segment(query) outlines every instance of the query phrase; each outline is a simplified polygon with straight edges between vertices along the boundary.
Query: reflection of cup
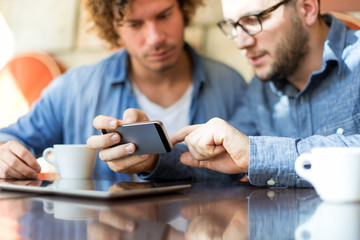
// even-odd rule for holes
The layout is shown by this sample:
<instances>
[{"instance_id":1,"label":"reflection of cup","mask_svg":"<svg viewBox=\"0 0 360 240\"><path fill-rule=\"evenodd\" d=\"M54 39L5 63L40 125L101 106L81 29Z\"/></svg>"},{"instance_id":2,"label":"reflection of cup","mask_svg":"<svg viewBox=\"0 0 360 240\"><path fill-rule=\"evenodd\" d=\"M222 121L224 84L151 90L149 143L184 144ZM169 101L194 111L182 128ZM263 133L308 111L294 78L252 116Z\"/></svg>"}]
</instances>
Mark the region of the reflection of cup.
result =
<instances>
[{"instance_id":1,"label":"reflection of cup","mask_svg":"<svg viewBox=\"0 0 360 240\"><path fill-rule=\"evenodd\" d=\"M50 163L54 165L57 170L62 178L74 178L72 179L81 178L91 178L94 168L97 152L97 150L91 149L84 145L67 145L57 144L52 148L48 148L44 150L43 155L44 159ZM51 153L55 154L53 158L48 157Z\"/></svg>"},{"instance_id":2,"label":"reflection of cup","mask_svg":"<svg viewBox=\"0 0 360 240\"><path fill-rule=\"evenodd\" d=\"M96 219L97 217L97 211L94 209L89 208L80 204L76 203L57 201L45 201L44 204L44 211L49 214L54 214L55 219L72 220L79 220Z\"/></svg>"},{"instance_id":3,"label":"reflection of cup","mask_svg":"<svg viewBox=\"0 0 360 240\"><path fill-rule=\"evenodd\" d=\"M308 240L313 239L324 239L329 240L336 239L356 240L360 239L360 205L355 203L350 203L344 204L324 202L319 205L319 206L314 214L311 219L298 227L295 232L295 239L299 240L304 239Z\"/></svg>"},{"instance_id":4,"label":"reflection of cup","mask_svg":"<svg viewBox=\"0 0 360 240\"><path fill-rule=\"evenodd\" d=\"M76 220L95 219L97 216L97 211L89 208L81 204L77 203L62 201L45 201L44 204L44 211L50 214L54 214L54 217L58 219L71 220ZM82 190L95 190L94 182L89 179L58 179L52 184L48 186L52 188L60 190L69 190L73 191Z\"/></svg>"},{"instance_id":5,"label":"reflection of cup","mask_svg":"<svg viewBox=\"0 0 360 240\"><path fill-rule=\"evenodd\" d=\"M295 168L298 175L311 183L314 187L319 195L323 200L339 202L360 201L360 148L315 148L309 153L305 153L299 156L295 164Z\"/></svg>"}]
</instances>

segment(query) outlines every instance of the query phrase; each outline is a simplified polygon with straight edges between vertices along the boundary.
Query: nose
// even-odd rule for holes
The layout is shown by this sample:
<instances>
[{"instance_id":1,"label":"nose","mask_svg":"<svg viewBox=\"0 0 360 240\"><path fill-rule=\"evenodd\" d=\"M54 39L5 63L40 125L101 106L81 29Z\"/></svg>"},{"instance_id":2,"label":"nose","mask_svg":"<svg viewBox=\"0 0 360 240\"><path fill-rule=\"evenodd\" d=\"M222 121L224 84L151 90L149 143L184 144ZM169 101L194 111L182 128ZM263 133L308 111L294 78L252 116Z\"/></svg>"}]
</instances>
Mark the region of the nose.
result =
<instances>
[{"instance_id":1,"label":"nose","mask_svg":"<svg viewBox=\"0 0 360 240\"><path fill-rule=\"evenodd\" d=\"M146 37L145 35L146 41L149 45L157 45L161 43L165 40L165 32L163 31L162 30L160 26L154 22L151 22L147 24L146 33Z\"/></svg>"},{"instance_id":2,"label":"nose","mask_svg":"<svg viewBox=\"0 0 360 240\"><path fill-rule=\"evenodd\" d=\"M234 39L235 42L238 49L240 49L240 50L248 48L254 45L255 44L255 40L254 36L250 35L246 32L240 27L237 27L236 30L236 36Z\"/></svg>"}]
</instances>

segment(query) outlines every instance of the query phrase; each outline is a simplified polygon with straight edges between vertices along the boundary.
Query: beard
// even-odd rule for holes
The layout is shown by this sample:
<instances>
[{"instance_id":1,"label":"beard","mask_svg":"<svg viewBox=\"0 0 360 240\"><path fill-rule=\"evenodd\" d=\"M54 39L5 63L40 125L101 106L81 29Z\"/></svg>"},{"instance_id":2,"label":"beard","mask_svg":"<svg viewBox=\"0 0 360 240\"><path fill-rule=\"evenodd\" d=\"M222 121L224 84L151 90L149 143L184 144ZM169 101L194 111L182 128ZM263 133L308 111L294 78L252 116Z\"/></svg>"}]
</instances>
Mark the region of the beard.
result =
<instances>
[{"instance_id":1,"label":"beard","mask_svg":"<svg viewBox=\"0 0 360 240\"><path fill-rule=\"evenodd\" d=\"M309 41L309 34L304 28L300 19L296 16L297 17L292 18L291 23L292 23L291 30L286 34L287 38L283 40L276 46L275 51L275 60L271 67L270 73L262 76L256 76L260 79L264 81L273 81L276 86L280 89L287 81L286 77L293 75L296 71L301 63L302 64L306 56L310 52Z\"/></svg>"}]
</instances>

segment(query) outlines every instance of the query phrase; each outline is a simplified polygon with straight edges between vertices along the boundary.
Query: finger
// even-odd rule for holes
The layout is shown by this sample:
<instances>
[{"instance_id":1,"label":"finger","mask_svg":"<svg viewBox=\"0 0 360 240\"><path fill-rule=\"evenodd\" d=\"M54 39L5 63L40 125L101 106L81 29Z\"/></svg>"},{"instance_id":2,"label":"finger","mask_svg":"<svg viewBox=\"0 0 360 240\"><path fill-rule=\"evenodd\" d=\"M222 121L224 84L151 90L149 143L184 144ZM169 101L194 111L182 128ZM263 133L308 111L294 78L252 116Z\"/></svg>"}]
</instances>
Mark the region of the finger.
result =
<instances>
[{"instance_id":1,"label":"finger","mask_svg":"<svg viewBox=\"0 0 360 240\"><path fill-rule=\"evenodd\" d=\"M26 173L29 173L25 176L28 176L28 174L33 175L35 170L35 172L36 174L40 172L41 171L41 167L34 156L32 154L30 151L20 144L16 142L11 142L10 149L13 154L19 159L23 162L29 167L30 167L31 172L26 171Z\"/></svg>"},{"instance_id":2,"label":"finger","mask_svg":"<svg viewBox=\"0 0 360 240\"><path fill-rule=\"evenodd\" d=\"M218 171L220 170L220 167L216 166L216 163L224 157L223 154L210 159L205 159L199 160L194 157L191 153L187 152L188 153L183 153L180 158L181 163L182 163L189 166L199 168L205 168ZM230 162L232 168L235 165L232 161L231 164ZM225 172L222 170L221 168L221 172ZM224 173L230 173L228 172L224 171L226 172ZM233 170L230 168L229 166L230 170ZM222 163L219 164L223 165ZM223 167L226 168L227 166Z\"/></svg>"},{"instance_id":3,"label":"finger","mask_svg":"<svg viewBox=\"0 0 360 240\"><path fill-rule=\"evenodd\" d=\"M142 111L138 109L132 108L126 109L123 115L123 121L121 122L122 124L129 123L139 122L148 121L149 119L146 114Z\"/></svg>"},{"instance_id":4,"label":"finger","mask_svg":"<svg viewBox=\"0 0 360 240\"><path fill-rule=\"evenodd\" d=\"M187 136L192 132L201 126L203 126L199 124L197 125L193 125L187 126L181 129L177 132L171 135L170 138L171 143L174 145L176 144L184 141L186 137Z\"/></svg>"},{"instance_id":5,"label":"finger","mask_svg":"<svg viewBox=\"0 0 360 240\"><path fill-rule=\"evenodd\" d=\"M199 215L203 213L204 211L200 210L206 205L202 204L198 204L200 205L194 204L196 205L191 205L183 207L180 212L180 215L184 218L188 220L190 220Z\"/></svg>"},{"instance_id":6,"label":"finger","mask_svg":"<svg viewBox=\"0 0 360 240\"><path fill-rule=\"evenodd\" d=\"M190 152L186 152L182 154L180 158L180 162L184 164L189 166L198 168L200 167L199 163L201 162L197 160L196 160Z\"/></svg>"},{"instance_id":7,"label":"finger","mask_svg":"<svg viewBox=\"0 0 360 240\"><path fill-rule=\"evenodd\" d=\"M116 129L119 125L119 120L118 120L115 118L107 116L100 115L96 117L95 117L93 121L93 125L96 129L100 130L105 129Z\"/></svg>"},{"instance_id":8,"label":"finger","mask_svg":"<svg viewBox=\"0 0 360 240\"><path fill-rule=\"evenodd\" d=\"M2 157L0 163L1 175L0 177L8 179L27 179L31 178L33 179L37 178L37 176L38 172L33 169L26 164L10 151L9 151L2 153Z\"/></svg>"},{"instance_id":9,"label":"finger","mask_svg":"<svg viewBox=\"0 0 360 240\"><path fill-rule=\"evenodd\" d=\"M87 141L87 145L89 148L98 149L102 149L107 148L111 146L120 142L121 138L121 137L118 133L114 132L113 133L109 133L101 135L95 135L90 137Z\"/></svg>"},{"instance_id":10,"label":"finger","mask_svg":"<svg viewBox=\"0 0 360 240\"><path fill-rule=\"evenodd\" d=\"M119 159L107 162L110 168L114 171L119 173L136 174L134 173L145 172L148 168L149 164L145 164L145 160L146 162L149 158L149 155L142 155L140 156L134 156L122 159Z\"/></svg>"},{"instance_id":11,"label":"finger","mask_svg":"<svg viewBox=\"0 0 360 240\"><path fill-rule=\"evenodd\" d=\"M135 222L131 220L127 219L123 217L118 214L114 214L113 212L107 211L103 211L99 213L99 218L101 222L120 230L131 232L132 232L135 230L136 226Z\"/></svg>"},{"instance_id":12,"label":"finger","mask_svg":"<svg viewBox=\"0 0 360 240\"><path fill-rule=\"evenodd\" d=\"M17 171L6 163L7 162L1 161L0 162L0 170L1 168L0 177L2 179L27 179L26 176Z\"/></svg>"},{"instance_id":13,"label":"finger","mask_svg":"<svg viewBox=\"0 0 360 240\"><path fill-rule=\"evenodd\" d=\"M111 239L122 239L123 235L124 234L120 231L112 227L102 223L96 222L91 222L87 227L88 238L91 240Z\"/></svg>"},{"instance_id":14,"label":"finger","mask_svg":"<svg viewBox=\"0 0 360 240\"><path fill-rule=\"evenodd\" d=\"M124 144L109 148L106 148L102 150L99 152L99 156L101 160L106 162L124 158L135 152L135 145L132 143L126 143L128 144Z\"/></svg>"},{"instance_id":15,"label":"finger","mask_svg":"<svg viewBox=\"0 0 360 240\"><path fill-rule=\"evenodd\" d=\"M208 144L207 142L203 143L201 143L201 139L191 139L186 138L185 140L186 144L188 147L189 151L196 160L206 160L214 157L226 151L226 149L221 145Z\"/></svg>"}]
</instances>

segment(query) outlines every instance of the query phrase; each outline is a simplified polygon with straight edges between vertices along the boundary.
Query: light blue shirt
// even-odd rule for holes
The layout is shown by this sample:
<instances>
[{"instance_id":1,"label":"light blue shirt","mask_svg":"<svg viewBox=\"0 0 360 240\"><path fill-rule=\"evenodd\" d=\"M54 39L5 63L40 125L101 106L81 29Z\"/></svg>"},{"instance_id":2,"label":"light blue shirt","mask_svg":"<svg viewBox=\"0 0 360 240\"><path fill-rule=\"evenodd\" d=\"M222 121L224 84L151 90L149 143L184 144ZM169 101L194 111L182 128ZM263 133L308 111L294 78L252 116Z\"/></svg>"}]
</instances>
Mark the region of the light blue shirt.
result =
<instances>
[{"instance_id":1,"label":"light blue shirt","mask_svg":"<svg viewBox=\"0 0 360 240\"><path fill-rule=\"evenodd\" d=\"M85 66L70 70L54 80L43 92L40 100L35 103L28 114L21 118L14 124L0 130L0 142L15 140L23 144L38 158L44 149L55 144L85 144L90 136L101 134L92 126L93 119L98 115L106 115L121 119L124 111L128 108L139 108L136 99L132 91L128 71L128 52L124 50L115 53L102 61L93 65ZM193 70L193 86L192 100L189 117L189 123L194 124L203 123L214 117L229 119L234 113L237 107L245 105L247 85L242 77L234 70L223 64L198 55L189 45L184 45L191 58ZM93 177L105 179L120 179L126 177L112 171L104 161L97 159ZM180 145L175 148L174 152L181 151L175 149L184 147ZM244 122L248 121L248 116L244 116ZM179 162L178 156L174 157Z\"/></svg>"},{"instance_id":2,"label":"light blue shirt","mask_svg":"<svg viewBox=\"0 0 360 240\"><path fill-rule=\"evenodd\" d=\"M324 19L331 27L324 46L322 67L311 75L308 83L304 90L299 92L289 83L281 89L277 89L272 82L263 82L255 77L251 82L248 89L248 106L240 105L230 123L235 126L241 131L250 135L250 151L248 176L251 184L258 186L306 187L311 186L308 182L297 176L294 167L295 161L300 154L311 151L312 147L331 146L339 146L343 147L360 146L360 49L360 31L354 31L349 29L339 20L329 15L325 15ZM199 171L193 168L188 168L170 156L166 158L162 155L155 171L144 178L168 178L172 176L185 179L204 179L218 176L221 180L221 175L204 171ZM256 132L254 133L250 123L244 124L248 119L243 116L250 116L256 127ZM181 149L177 148L172 154L176 152L179 156L186 148ZM232 175L231 179L239 179L242 175Z\"/></svg>"},{"instance_id":3,"label":"light blue shirt","mask_svg":"<svg viewBox=\"0 0 360 240\"><path fill-rule=\"evenodd\" d=\"M249 110L257 128L257 136L250 137L250 157L248 177L251 183L258 186L268 186L268 180L272 179L276 186L282 186L299 187L310 186L306 181L297 176L294 169L294 162L300 154L311 151L312 147L332 146L345 147L360 146L360 31L354 31L349 29L339 20L329 15L325 15L324 19L331 27L324 46L322 65L318 71L312 73L306 87L301 91L297 91L292 85L288 84L278 90L272 82L262 82L255 77L249 85Z\"/></svg>"}]
</instances>

